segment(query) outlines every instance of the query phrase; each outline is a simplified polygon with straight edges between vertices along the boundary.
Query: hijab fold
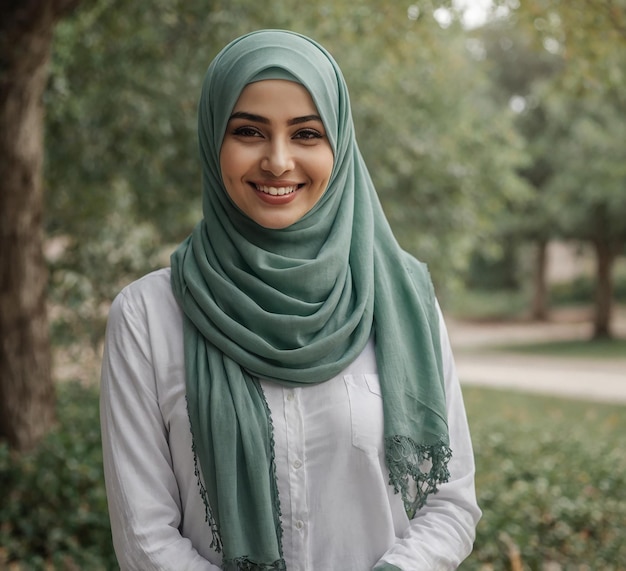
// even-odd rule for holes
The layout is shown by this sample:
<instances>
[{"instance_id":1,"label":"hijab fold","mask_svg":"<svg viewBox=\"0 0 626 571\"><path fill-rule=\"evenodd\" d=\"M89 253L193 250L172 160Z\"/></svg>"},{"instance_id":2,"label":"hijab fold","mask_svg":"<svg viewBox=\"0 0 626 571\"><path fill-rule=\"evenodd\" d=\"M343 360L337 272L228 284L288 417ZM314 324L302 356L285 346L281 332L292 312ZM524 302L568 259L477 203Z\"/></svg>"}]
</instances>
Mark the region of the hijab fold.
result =
<instances>
[{"instance_id":1,"label":"hijab fold","mask_svg":"<svg viewBox=\"0 0 626 571\"><path fill-rule=\"evenodd\" d=\"M347 88L340 70L331 55L316 42L293 32L266 30L243 36L222 49L207 71L199 105L199 141L202 166L203 218L172 256L172 289L183 311L187 399L199 482L213 536L211 546L223 555L222 569L285 569L271 417L259 380L264 378L294 388L331 380L359 356L373 332L376 336L376 355L383 398L386 459L392 487L401 495L410 519L448 476L449 445L437 308L431 281L425 266L404 252L394 239L355 140ZM306 86L322 118L335 158L328 188L311 211L291 226L279 230L265 229L244 215L229 198L220 175L219 155L227 121L242 90L248 83L265 79L288 79Z\"/></svg>"}]
</instances>

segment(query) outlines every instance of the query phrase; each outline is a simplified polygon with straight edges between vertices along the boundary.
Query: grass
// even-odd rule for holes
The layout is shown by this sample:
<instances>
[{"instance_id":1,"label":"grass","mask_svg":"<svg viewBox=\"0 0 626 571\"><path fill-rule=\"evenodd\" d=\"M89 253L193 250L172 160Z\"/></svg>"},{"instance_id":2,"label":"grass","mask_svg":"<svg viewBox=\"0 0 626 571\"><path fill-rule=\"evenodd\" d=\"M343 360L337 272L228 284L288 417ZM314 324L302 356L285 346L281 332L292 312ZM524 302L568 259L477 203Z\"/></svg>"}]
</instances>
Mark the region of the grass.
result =
<instances>
[{"instance_id":1,"label":"grass","mask_svg":"<svg viewBox=\"0 0 626 571\"><path fill-rule=\"evenodd\" d=\"M623 406L556 397L544 396L521 392L482 388L471 386L463 386L463 393L471 429L482 430L485 424L495 423L504 426L532 426L539 427L543 425L581 423L588 434L590 439L600 441L614 438L619 431L622 435L626 434L626 407ZM487 423L487 416L491 417ZM626 440L623 445L626 449Z\"/></svg>"}]
</instances>

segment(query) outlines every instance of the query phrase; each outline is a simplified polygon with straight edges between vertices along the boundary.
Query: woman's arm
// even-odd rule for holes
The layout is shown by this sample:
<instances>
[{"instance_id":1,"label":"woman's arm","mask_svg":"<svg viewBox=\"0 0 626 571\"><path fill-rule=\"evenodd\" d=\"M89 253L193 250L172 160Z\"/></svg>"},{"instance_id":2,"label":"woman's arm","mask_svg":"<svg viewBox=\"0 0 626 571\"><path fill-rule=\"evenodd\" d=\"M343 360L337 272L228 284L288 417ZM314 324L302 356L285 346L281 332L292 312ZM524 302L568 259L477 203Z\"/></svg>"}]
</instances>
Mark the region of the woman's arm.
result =
<instances>
[{"instance_id":1,"label":"woman's arm","mask_svg":"<svg viewBox=\"0 0 626 571\"><path fill-rule=\"evenodd\" d=\"M100 409L105 478L114 546L120 567L124 571L176 570L215 571L220 569L200 556L187 538L180 536L181 508L179 491L173 470L167 431L159 406L153 361L144 304L131 302L124 292L115 299L110 311L103 359Z\"/></svg>"},{"instance_id":2,"label":"woman's arm","mask_svg":"<svg viewBox=\"0 0 626 571\"><path fill-rule=\"evenodd\" d=\"M444 369L447 409L452 457L449 464L450 476L449 482L440 486L437 494L429 496L427 503L417 514L404 534L382 558L375 568L376 571L391 571L395 569L406 571L444 571L456 569L471 552L475 535L475 529L481 514L476 501L474 482L474 460L468 425L459 382L443 317L439 311L440 318L441 340Z\"/></svg>"}]
</instances>

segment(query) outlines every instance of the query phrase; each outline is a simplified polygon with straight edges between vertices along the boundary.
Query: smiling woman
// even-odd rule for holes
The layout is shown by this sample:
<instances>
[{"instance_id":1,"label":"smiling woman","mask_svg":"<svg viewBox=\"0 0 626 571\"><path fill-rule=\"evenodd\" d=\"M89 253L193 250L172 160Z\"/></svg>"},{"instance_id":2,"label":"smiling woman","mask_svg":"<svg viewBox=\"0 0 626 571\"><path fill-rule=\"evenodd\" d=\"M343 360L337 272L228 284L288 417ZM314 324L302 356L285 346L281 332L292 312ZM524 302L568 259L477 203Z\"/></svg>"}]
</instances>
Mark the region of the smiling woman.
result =
<instances>
[{"instance_id":1,"label":"smiling woman","mask_svg":"<svg viewBox=\"0 0 626 571\"><path fill-rule=\"evenodd\" d=\"M171 257L171 268L159 270L126 287L115 299L109 316L101 386L101 411L105 473L114 544L122 570L233 570L378 571L455 569L471 550L480 511L475 499L473 453L460 389L443 320L426 267L400 248L387 222L355 138L347 87L334 58L315 41L288 31L260 31L235 40L220 52L207 71L200 99L198 125L202 175L203 217Z\"/></svg>"},{"instance_id":2,"label":"smiling woman","mask_svg":"<svg viewBox=\"0 0 626 571\"><path fill-rule=\"evenodd\" d=\"M284 80L263 80L251 83L244 88L230 117L220 152L220 164L224 185L233 202L243 213L263 227L278 229L292 225L312 209L327 188L334 162L332 150L322 121L308 91L300 84Z\"/></svg>"}]
</instances>

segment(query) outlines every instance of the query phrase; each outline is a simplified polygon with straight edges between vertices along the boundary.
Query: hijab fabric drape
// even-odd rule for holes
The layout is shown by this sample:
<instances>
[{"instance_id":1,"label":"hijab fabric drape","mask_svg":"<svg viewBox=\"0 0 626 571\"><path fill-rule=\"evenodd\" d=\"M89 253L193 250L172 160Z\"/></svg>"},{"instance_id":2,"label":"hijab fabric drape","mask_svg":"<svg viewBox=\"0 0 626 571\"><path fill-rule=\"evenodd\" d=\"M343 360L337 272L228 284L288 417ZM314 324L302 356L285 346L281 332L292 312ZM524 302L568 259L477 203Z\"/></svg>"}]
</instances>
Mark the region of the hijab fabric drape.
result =
<instances>
[{"instance_id":1,"label":"hijab fabric drape","mask_svg":"<svg viewBox=\"0 0 626 571\"><path fill-rule=\"evenodd\" d=\"M183 310L187 400L200 488L213 534L212 547L223 553L222 569L283 569L280 510L275 473L271 416L259 381L260 377L294 387L323 382L338 374L360 354L373 333L383 399L386 458L391 484L401 495L410 518L448 476L449 446L437 311L431 282L425 267L400 249L391 232L356 143L347 88L339 67L324 47L301 35L287 31L268 30L245 35L226 46L208 67L199 104L199 142L202 166L203 218L172 256L172 289ZM300 82L310 93L324 124L335 158L329 186L314 208L296 223L281 230L265 229L244 215L229 198L221 178L219 154L228 119L243 88L250 82L273 78Z\"/></svg>"}]
</instances>

